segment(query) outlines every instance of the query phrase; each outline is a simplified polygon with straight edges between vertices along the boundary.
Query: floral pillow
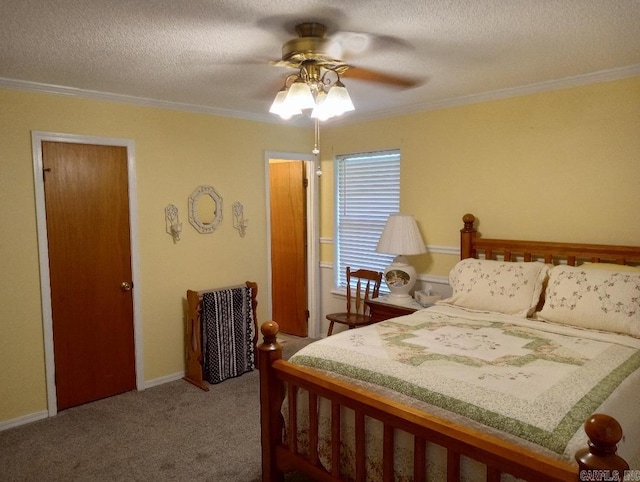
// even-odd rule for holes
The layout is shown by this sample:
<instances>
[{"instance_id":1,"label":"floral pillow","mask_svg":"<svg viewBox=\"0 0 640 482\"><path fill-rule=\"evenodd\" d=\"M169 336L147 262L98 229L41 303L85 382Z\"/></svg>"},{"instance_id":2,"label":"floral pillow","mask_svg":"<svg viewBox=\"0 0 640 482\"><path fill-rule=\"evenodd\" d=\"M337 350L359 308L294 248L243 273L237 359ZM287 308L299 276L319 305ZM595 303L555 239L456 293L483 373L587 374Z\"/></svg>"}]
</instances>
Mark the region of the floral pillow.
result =
<instances>
[{"instance_id":1,"label":"floral pillow","mask_svg":"<svg viewBox=\"0 0 640 482\"><path fill-rule=\"evenodd\" d=\"M556 266L551 269L545 295L545 303L537 318L547 321L625 334L640 337L640 272L612 269L593 269L582 267Z\"/></svg>"},{"instance_id":2,"label":"floral pillow","mask_svg":"<svg viewBox=\"0 0 640 482\"><path fill-rule=\"evenodd\" d=\"M451 305L474 311L487 312L497 312L522 317L527 317L535 311L549 267L541 262L511 262L474 259L460 260L450 272L449 280L453 290L452 296L437 303Z\"/></svg>"}]
</instances>

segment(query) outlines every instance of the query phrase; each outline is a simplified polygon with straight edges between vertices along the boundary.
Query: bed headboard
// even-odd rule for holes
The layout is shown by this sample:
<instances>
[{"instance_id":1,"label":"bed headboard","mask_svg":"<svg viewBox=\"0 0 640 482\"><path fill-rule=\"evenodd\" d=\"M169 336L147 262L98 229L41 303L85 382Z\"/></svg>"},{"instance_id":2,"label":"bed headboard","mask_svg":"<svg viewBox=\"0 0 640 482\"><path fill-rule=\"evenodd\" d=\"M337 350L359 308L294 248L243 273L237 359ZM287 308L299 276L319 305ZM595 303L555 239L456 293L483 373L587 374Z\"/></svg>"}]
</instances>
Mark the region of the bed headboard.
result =
<instances>
[{"instance_id":1,"label":"bed headboard","mask_svg":"<svg viewBox=\"0 0 640 482\"><path fill-rule=\"evenodd\" d=\"M475 258L495 259L499 257L507 261L518 260L529 261L542 260L548 264L554 264L565 263L571 266L576 266L586 262L606 262L610 263L640 265L640 247L588 244L495 239L481 238L474 225L476 217L472 214L465 214L462 219L465 226L461 230L460 259Z\"/></svg>"}]
</instances>

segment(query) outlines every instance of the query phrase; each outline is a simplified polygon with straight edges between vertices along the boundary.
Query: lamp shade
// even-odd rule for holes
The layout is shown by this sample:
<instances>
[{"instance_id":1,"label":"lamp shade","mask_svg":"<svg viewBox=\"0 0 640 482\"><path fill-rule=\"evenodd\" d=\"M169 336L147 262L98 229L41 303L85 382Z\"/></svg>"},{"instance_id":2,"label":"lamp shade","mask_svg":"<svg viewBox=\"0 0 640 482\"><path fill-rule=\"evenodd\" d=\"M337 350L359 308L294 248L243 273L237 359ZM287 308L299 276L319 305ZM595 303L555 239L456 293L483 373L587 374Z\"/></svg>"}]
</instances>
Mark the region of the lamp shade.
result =
<instances>
[{"instance_id":1,"label":"lamp shade","mask_svg":"<svg viewBox=\"0 0 640 482\"><path fill-rule=\"evenodd\" d=\"M413 216L400 214L390 214L376 248L377 252L397 255L393 262L384 270L384 278L392 297L401 302L411 300L410 292L415 284L417 277L415 268L409 264L404 255L412 255L426 253L425 245L421 236L416 222Z\"/></svg>"},{"instance_id":2,"label":"lamp shade","mask_svg":"<svg viewBox=\"0 0 640 482\"><path fill-rule=\"evenodd\" d=\"M376 252L398 255L412 255L426 253L425 245L414 217L412 215L396 214L391 214L389 216L377 246Z\"/></svg>"}]
</instances>

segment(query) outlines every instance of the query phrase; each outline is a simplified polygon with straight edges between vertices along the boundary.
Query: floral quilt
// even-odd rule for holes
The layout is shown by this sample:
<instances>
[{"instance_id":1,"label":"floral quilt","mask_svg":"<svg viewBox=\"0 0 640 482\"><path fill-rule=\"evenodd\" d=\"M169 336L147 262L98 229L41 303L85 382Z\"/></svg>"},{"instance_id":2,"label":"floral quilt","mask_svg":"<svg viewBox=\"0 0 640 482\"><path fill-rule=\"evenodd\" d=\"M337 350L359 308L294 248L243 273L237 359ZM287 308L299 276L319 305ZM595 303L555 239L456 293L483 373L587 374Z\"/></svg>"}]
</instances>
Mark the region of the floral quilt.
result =
<instances>
[{"instance_id":1,"label":"floral quilt","mask_svg":"<svg viewBox=\"0 0 640 482\"><path fill-rule=\"evenodd\" d=\"M447 413L458 422L483 428L528 446L540 447L543 452L571 460L577 448L587 446L583 425L589 414L600 411L616 417L625 429L625 439L618 452L629 460L640 460L640 422L637 416L640 410L640 340L636 338L497 314L470 313L447 305L435 307L359 329L346 331L307 346L291 358L291 362L324 370L352 379L387 396L393 391L405 402L440 414Z\"/></svg>"}]
</instances>

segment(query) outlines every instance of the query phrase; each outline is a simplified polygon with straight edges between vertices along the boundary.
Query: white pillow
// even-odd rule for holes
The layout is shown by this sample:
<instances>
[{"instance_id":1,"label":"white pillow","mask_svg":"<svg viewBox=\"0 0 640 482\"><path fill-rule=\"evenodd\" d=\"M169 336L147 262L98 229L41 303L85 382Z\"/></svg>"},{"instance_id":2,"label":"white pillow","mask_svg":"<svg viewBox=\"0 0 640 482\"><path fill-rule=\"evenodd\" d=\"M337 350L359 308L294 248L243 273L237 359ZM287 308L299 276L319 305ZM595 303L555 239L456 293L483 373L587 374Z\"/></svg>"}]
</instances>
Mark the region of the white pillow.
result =
<instances>
[{"instance_id":1,"label":"white pillow","mask_svg":"<svg viewBox=\"0 0 640 482\"><path fill-rule=\"evenodd\" d=\"M640 338L640 272L608 269L586 269L582 267L556 266L551 269L545 296L545 303L537 318L548 321L587 328L627 334Z\"/></svg>"},{"instance_id":2,"label":"white pillow","mask_svg":"<svg viewBox=\"0 0 640 482\"><path fill-rule=\"evenodd\" d=\"M549 269L547 265L539 262L511 262L475 259L470 258L459 261L450 273L449 280L453 290L452 296L437 303L451 305L474 311L503 313L522 317L526 317L533 313L539 301L544 281Z\"/></svg>"}]
</instances>

